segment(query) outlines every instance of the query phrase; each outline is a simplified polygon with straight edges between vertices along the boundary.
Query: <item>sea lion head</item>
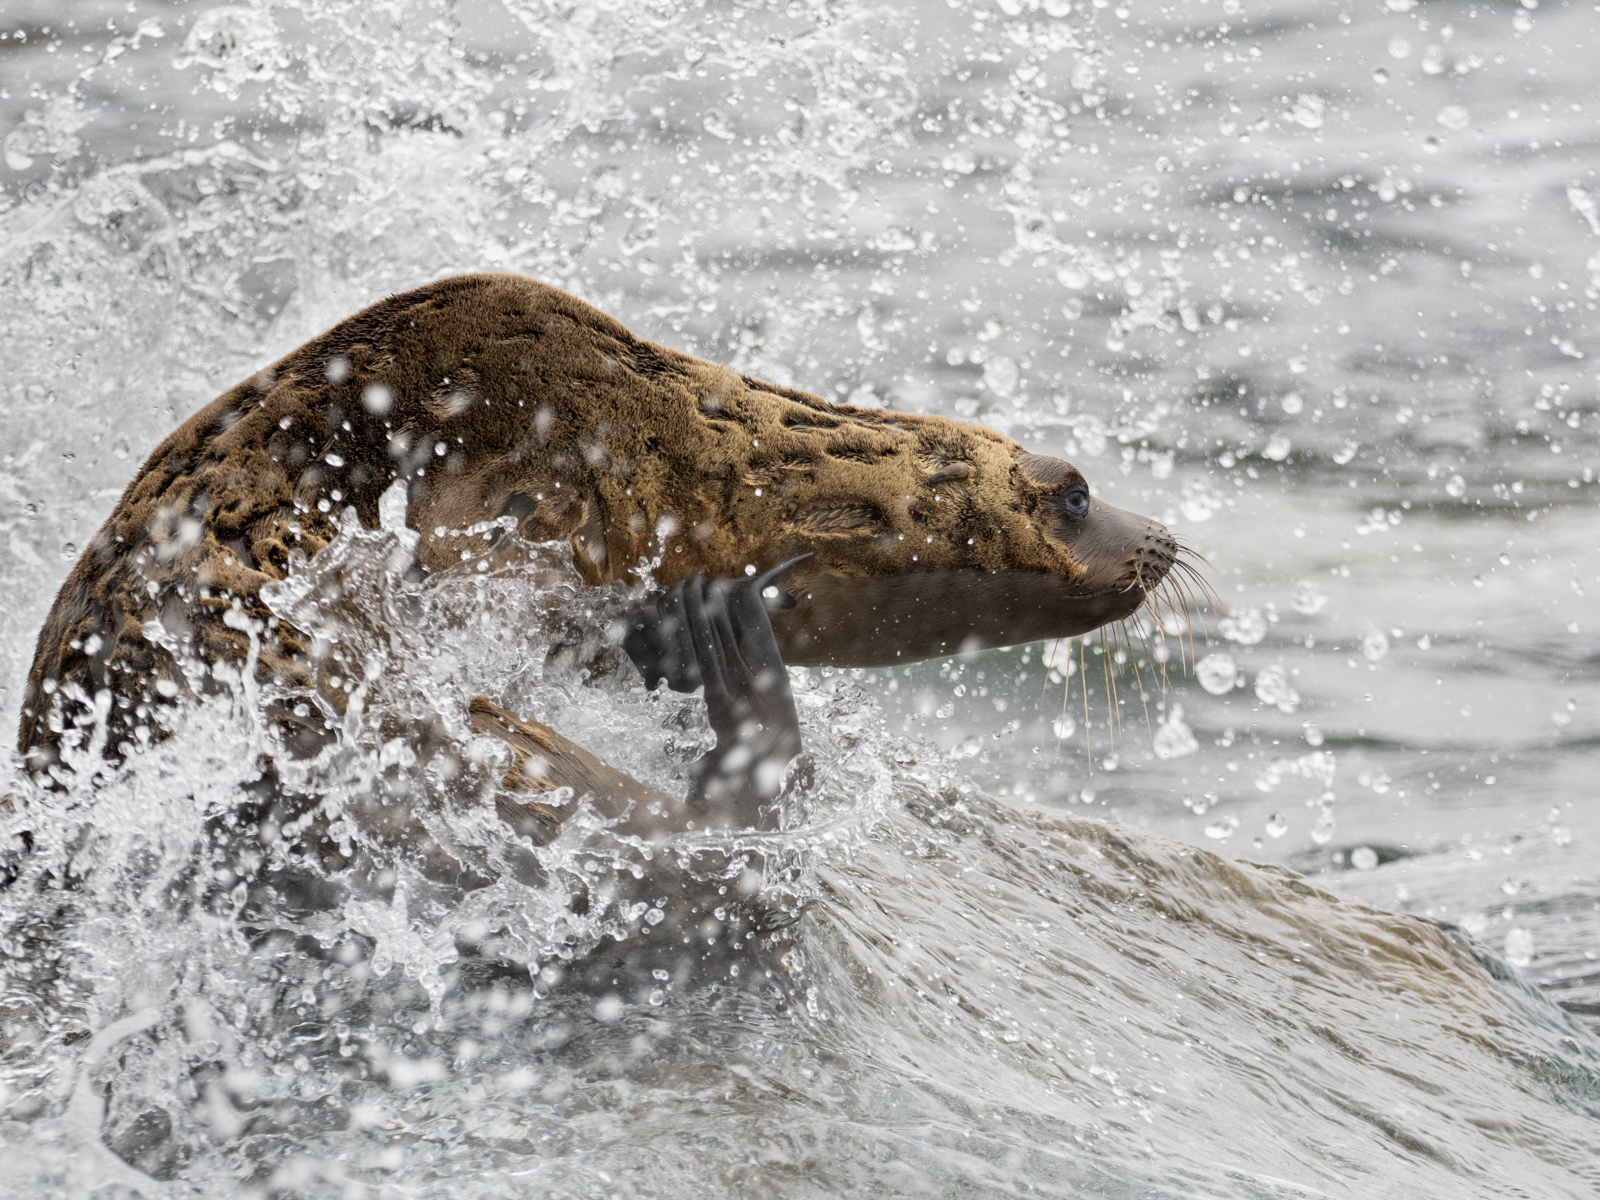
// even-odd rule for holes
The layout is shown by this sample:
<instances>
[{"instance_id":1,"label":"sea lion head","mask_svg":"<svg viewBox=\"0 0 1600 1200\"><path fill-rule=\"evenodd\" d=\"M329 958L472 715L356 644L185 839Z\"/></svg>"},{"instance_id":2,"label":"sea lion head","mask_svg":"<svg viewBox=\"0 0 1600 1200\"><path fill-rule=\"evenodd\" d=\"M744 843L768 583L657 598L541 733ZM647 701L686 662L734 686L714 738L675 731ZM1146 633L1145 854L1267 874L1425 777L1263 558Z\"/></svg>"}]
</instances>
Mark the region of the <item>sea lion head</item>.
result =
<instances>
[{"instance_id":1,"label":"sea lion head","mask_svg":"<svg viewBox=\"0 0 1600 1200\"><path fill-rule=\"evenodd\" d=\"M974 454L956 470L933 471L928 484L940 504L966 492L968 525L929 532L931 522L919 525L923 546L908 565L902 539L853 542L847 564L827 553L798 565L779 583L796 601L795 607L772 618L786 661L798 665L879 666L913 661L971 650L1080 635L1133 614L1160 587L1179 560L1180 546L1163 524L1096 499L1081 471L1064 460L1025 452L995 436L1000 449L1013 449L1001 488L980 486L984 467L997 474L993 455Z\"/></svg>"}]
</instances>

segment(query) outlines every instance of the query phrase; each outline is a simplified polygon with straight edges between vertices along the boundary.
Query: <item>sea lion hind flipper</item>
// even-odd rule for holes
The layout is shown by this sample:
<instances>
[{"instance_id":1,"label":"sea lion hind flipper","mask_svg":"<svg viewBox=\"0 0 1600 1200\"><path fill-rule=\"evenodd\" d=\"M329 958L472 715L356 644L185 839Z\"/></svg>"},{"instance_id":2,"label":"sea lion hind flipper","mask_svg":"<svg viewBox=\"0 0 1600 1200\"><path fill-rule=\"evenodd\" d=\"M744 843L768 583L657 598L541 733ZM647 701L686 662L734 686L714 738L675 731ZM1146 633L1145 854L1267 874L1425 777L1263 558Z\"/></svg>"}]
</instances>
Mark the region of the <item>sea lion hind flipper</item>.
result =
<instances>
[{"instance_id":1,"label":"sea lion hind flipper","mask_svg":"<svg viewBox=\"0 0 1600 1200\"><path fill-rule=\"evenodd\" d=\"M574 797L587 797L604 816L623 821L618 832L648 837L677 828L673 812L679 807L667 797L604 762L542 723L522 718L480 696L469 701L472 732L497 737L512 750L513 762L502 783L509 794L496 797L497 814L520 834L542 844L551 840L571 809L562 810L541 801L569 787Z\"/></svg>"}]
</instances>

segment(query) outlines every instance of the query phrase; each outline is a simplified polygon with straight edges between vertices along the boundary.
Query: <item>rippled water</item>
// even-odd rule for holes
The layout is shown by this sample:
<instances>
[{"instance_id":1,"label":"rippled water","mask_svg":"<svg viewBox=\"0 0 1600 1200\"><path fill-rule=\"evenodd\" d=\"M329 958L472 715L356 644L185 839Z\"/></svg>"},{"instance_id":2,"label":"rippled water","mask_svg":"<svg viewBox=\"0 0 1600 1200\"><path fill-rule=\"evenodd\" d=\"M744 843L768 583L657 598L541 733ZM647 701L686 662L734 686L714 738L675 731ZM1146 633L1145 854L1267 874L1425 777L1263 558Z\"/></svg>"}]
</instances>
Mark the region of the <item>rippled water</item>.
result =
<instances>
[{"instance_id":1,"label":"rippled water","mask_svg":"<svg viewBox=\"0 0 1600 1200\"><path fill-rule=\"evenodd\" d=\"M335 818L379 782L413 796L428 840L451 848L472 879L441 880L412 846L371 843L390 874L316 907L253 890L211 833L250 785L266 731L253 693L218 696L132 765L48 799L6 767L40 842L0 904L0 1192L22 1195L588 1196L1034 1193L1104 1197L1592 1196L1600 1185L1600 882L1597 491L1600 15L1583 3L924 3L426 2L179 5L15 2L0 15L0 413L0 707L14 716L36 632L64 573L144 457L184 416L264 363L380 295L460 270L515 270L571 289L653 339L837 398L972 418L1081 465L1099 496L1160 517L1207 555L1225 611L1205 612L1162 665L1134 631L1110 700L1107 644L1032 646L891 672L797 672L797 696L819 779L765 854L772 886L809 904L801 920L760 943L644 978L609 975L615 911L570 912L570 883L646 865L596 823L579 823L530 866L503 827L438 803L448 789L380 735L384 716L435 709L457 724L472 693L539 715L650 783L678 790L699 710L546 661L552 643L601 626L607 597L576 590L534 600L526 574L408 584L383 572L393 531L351 532L308 568L370 581L327 621L404 623L332 755L294 769Z\"/></svg>"}]
</instances>

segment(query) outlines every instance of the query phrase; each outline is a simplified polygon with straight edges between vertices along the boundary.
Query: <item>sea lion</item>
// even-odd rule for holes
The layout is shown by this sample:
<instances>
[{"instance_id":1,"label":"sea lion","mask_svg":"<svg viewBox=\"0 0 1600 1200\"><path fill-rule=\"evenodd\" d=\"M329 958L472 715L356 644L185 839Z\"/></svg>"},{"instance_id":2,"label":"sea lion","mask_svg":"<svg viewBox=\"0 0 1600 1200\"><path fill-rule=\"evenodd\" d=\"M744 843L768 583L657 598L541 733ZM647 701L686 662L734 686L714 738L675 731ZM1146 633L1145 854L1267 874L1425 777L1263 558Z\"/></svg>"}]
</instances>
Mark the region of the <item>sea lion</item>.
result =
<instances>
[{"instance_id":1,"label":"sea lion","mask_svg":"<svg viewBox=\"0 0 1600 1200\"><path fill-rule=\"evenodd\" d=\"M221 663L283 686L319 686L311 639L268 611L260 590L333 540L342 510L375 529L382 495L398 481L407 487L406 524L421 533L415 569L440 572L486 554L483 539L453 532L506 516L530 542L569 541L585 583L650 578L669 592L638 607L631 653L645 674L691 691L715 662L741 667L724 679L719 768L700 772L697 787L742 795L728 819L750 824L774 787L748 760L798 748L784 664L876 665L1083 632L1134 612L1174 565L1179 548L1160 524L1093 500L1078 469L977 426L939 417L840 406L638 339L615 320L561 290L512 274L474 274L439 281L379 302L321 334L195 413L153 452L69 574L40 634L25 697L18 747L34 773L61 775L60 750L68 742L118 756L161 732L153 710L205 687ZM644 789L544 727L482 703L473 702L474 727L497 733L519 753L519 786L530 793L571 781L656 830L683 817L642 817ZM778 563L789 563L771 615L748 581ZM558 818L535 803L502 814L537 838ZM317 740L283 713L287 747ZM693 603L699 641L672 634Z\"/></svg>"}]
</instances>

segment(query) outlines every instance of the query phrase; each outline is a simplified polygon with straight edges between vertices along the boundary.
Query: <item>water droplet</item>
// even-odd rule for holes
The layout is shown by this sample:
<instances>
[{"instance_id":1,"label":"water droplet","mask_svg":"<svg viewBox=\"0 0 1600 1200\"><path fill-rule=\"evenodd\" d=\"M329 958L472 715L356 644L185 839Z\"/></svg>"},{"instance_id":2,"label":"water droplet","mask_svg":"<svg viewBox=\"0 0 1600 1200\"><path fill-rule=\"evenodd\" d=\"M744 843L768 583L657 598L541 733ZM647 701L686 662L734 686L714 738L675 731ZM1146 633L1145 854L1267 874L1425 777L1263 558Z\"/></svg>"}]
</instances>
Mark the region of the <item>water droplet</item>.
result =
<instances>
[{"instance_id":1,"label":"water droplet","mask_svg":"<svg viewBox=\"0 0 1600 1200\"><path fill-rule=\"evenodd\" d=\"M1230 616L1219 622L1219 628L1226 639L1244 645L1255 645L1263 640L1266 630L1266 623L1260 610L1253 607L1231 612Z\"/></svg>"},{"instance_id":2,"label":"water droplet","mask_svg":"<svg viewBox=\"0 0 1600 1200\"><path fill-rule=\"evenodd\" d=\"M1195 668L1196 676L1202 687L1209 693L1216 695L1226 694L1234 688L1237 674L1237 667L1232 655L1224 652L1207 655L1199 661Z\"/></svg>"},{"instance_id":3,"label":"water droplet","mask_svg":"<svg viewBox=\"0 0 1600 1200\"><path fill-rule=\"evenodd\" d=\"M376 416L386 415L393 407L393 392L383 383L371 383L364 388L362 394L362 404L369 413Z\"/></svg>"},{"instance_id":4,"label":"water droplet","mask_svg":"<svg viewBox=\"0 0 1600 1200\"><path fill-rule=\"evenodd\" d=\"M1534 956L1534 936L1531 930L1521 927L1513 927L1506 935L1504 946L1504 956L1508 964L1519 969L1530 965Z\"/></svg>"},{"instance_id":5,"label":"water droplet","mask_svg":"<svg viewBox=\"0 0 1600 1200\"><path fill-rule=\"evenodd\" d=\"M1327 605L1328 597L1317 588L1315 584L1308 580L1300 580L1294 586L1291 599L1291 605L1295 611L1307 615L1316 615Z\"/></svg>"},{"instance_id":6,"label":"water droplet","mask_svg":"<svg viewBox=\"0 0 1600 1200\"><path fill-rule=\"evenodd\" d=\"M1182 516L1189 521L1200 522L1208 519L1224 505L1218 486L1208 479L1193 479L1185 482L1179 507Z\"/></svg>"},{"instance_id":7,"label":"water droplet","mask_svg":"<svg viewBox=\"0 0 1600 1200\"><path fill-rule=\"evenodd\" d=\"M1160 723L1152 741L1152 748L1158 758L1165 759L1184 757L1196 752L1199 747L1198 740L1183 720L1183 711L1181 705L1173 704L1165 720Z\"/></svg>"},{"instance_id":8,"label":"water droplet","mask_svg":"<svg viewBox=\"0 0 1600 1200\"><path fill-rule=\"evenodd\" d=\"M1258 674L1255 685L1255 694L1263 703L1275 706L1282 712L1289 713L1296 710L1300 703L1299 694L1290 683L1287 668L1280 664L1275 664L1262 669Z\"/></svg>"},{"instance_id":9,"label":"water droplet","mask_svg":"<svg viewBox=\"0 0 1600 1200\"><path fill-rule=\"evenodd\" d=\"M1335 821L1331 811L1324 810L1319 816L1312 829L1311 836L1314 843L1318 845L1326 845L1332 838L1335 828Z\"/></svg>"},{"instance_id":10,"label":"water droplet","mask_svg":"<svg viewBox=\"0 0 1600 1200\"><path fill-rule=\"evenodd\" d=\"M998 396L1009 397L1015 390L1021 376L1015 360L1005 356L996 356L985 362L983 369L983 380L985 385Z\"/></svg>"},{"instance_id":11,"label":"water droplet","mask_svg":"<svg viewBox=\"0 0 1600 1200\"><path fill-rule=\"evenodd\" d=\"M1302 93L1297 97L1289 114L1290 119L1296 124L1308 129L1320 129L1324 122L1325 103L1321 97L1308 93Z\"/></svg>"}]
</instances>

